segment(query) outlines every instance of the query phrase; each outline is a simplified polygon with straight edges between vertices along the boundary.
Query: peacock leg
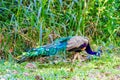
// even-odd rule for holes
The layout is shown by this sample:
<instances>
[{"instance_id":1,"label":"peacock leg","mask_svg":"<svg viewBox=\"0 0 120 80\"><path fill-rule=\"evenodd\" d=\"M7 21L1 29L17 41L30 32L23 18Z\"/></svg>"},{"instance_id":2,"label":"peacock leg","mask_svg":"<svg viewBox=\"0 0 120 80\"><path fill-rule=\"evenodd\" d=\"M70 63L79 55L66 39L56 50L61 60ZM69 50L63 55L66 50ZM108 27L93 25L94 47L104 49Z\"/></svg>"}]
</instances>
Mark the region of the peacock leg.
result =
<instances>
[{"instance_id":1,"label":"peacock leg","mask_svg":"<svg viewBox=\"0 0 120 80\"><path fill-rule=\"evenodd\" d=\"M79 53L78 51L78 56L77 57L79 62L80 62L82 57Z\"/></svg>"},{"instance_id":2,"label":"peacock leg","mask_svg":"<svg viewBox=\"0 0 120 80\"><path fill-rule=\"evenodd\" d=\"M79 52L77 52L73 55L73 59L72 62L74 62L77 58L80 62L80 59Z\"/></svg>"}]
</instances>

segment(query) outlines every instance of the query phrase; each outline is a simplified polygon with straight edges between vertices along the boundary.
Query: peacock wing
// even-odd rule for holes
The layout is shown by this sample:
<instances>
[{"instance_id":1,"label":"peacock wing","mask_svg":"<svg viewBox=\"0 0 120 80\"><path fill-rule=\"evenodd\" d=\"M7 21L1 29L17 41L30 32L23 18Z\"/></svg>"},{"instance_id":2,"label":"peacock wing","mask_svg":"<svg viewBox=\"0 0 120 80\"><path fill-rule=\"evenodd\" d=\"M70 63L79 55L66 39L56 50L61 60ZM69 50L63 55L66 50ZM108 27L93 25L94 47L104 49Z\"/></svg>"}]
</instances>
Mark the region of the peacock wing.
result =
<instances>
[{"instance_id":1,"label":"peacock wing","mask_svg":"<svg viewBox=\"0 0 120 80\"><path fill-rule=\"evenodd\" d=\"M73 37L69 40L67 42L67 50L71 50L72 49L77 48L83 44L86 43L84 44L88 44L88 39L85 37L79 36L75 36Z\"/></svg>"}]
</instances>

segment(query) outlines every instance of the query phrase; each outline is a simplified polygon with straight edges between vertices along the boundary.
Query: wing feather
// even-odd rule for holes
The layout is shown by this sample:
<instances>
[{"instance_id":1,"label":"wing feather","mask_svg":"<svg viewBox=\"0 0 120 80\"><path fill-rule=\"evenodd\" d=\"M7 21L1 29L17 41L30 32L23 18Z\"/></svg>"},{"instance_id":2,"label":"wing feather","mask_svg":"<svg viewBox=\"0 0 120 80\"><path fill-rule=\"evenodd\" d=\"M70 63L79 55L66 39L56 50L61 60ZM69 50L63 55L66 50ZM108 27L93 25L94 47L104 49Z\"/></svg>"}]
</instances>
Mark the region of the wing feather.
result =
<instances>
[{"instance_id":1,"label":"wing feather","mask_svg":"<svg viewBox=\"0 0 120 80\"><path fill-rule=\"evenodd\" d=\"M76 36L72 37L69 41L68 39L67 46L67 50L74 49L72 48L77 48L83 44L85 43L88 44L88 39L84 37L80 36Z\"/></svg>"}]
</instances>

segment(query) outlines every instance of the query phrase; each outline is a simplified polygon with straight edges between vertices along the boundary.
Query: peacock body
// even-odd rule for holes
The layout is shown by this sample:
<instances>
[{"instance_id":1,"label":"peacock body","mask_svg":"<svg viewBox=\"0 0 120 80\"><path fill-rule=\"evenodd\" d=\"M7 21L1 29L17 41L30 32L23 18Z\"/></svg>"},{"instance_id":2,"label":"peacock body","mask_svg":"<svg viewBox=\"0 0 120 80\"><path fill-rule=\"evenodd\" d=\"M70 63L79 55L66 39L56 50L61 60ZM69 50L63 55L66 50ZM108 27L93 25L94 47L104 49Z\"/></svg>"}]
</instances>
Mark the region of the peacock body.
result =
<instances>
[{"instance_id":1,"label":"peacock body","mask_svg":"<svg viewBox=\"0 0 120 80\"><path fill-rule=\"evenodd\" d=\"M30 57L43 56L47 56L54 55L60 52L69 51L79 52L83 50L85 50L88 54L95 55L99 55L97 56L101 55L97 53L99 52L93 52L90 47L88 39L84 37L80 36L75 36L71 37L66 37L60 38L56 40L52 43L47 45L40 46L39 48L34 48L30 50L27 52L25 53L27 54L22 55L18 60L18 62L22 62L26 60L26 59Z\"/></svg>"}]
</instances>

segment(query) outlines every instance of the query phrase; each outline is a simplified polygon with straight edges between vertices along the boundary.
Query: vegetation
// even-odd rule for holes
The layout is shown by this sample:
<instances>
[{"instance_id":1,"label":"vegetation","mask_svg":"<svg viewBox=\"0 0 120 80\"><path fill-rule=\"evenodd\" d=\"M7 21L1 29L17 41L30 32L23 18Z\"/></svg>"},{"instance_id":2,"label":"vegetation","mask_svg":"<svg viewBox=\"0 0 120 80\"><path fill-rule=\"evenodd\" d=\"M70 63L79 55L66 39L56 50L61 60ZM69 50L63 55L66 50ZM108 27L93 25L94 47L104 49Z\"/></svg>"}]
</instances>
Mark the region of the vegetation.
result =
<instances>
[{"instance_id":1,"label":"vegetation","mask_svg":"<svg viewBox=\"0 0 120 80\"><path fill-rule=\"evenodd\" d=\"M43 79L47 80L62 79L74 79L72 78L77 77L80 79L90 80L89 74L98 71L98 75L107 75L105 79L112 79L108 76L113 76L117 74L117 78L116 79L120 78L120 75L118 75L118 71L120 66L120 59L118 58L120 54L120 20L120 1L118 0L1 0L0 3L0 54L1 62L0 67L1 65L0 74L1 76L8 74L9 70L12 71L16 71L20 74L13 74L13 75L10 79L10 80L14 80L16 78L26 80L30 79L31 80L35 79L36 75L40 75ZM104 47L103 48L103 56L99 59L94 59L91 61L86 62L82 62L82 64L80 67L78 62L71 64L60 62L61 63L55 65L51 64L44 64L45 66L38 67L42 65L37 62L35 63L37 67L37 68L32 70L27 69L23 69L27 63L28 62L26 62L22 64L17 64L11 59L20 55L31 48L36 47L49 43L49 35L53 32L61 36L61 37L65 36L69 36L80 35L89 37L91 44L92 42L92 46L96 49L100 46ZM24 72L31 73L29 76L24 76L23 74ZM100 79L102 78L96 76L95 79ZM64 66L61 65L66 65Z\"/></svg>"}]
</instances>

